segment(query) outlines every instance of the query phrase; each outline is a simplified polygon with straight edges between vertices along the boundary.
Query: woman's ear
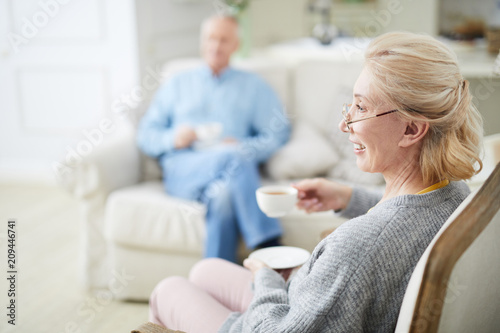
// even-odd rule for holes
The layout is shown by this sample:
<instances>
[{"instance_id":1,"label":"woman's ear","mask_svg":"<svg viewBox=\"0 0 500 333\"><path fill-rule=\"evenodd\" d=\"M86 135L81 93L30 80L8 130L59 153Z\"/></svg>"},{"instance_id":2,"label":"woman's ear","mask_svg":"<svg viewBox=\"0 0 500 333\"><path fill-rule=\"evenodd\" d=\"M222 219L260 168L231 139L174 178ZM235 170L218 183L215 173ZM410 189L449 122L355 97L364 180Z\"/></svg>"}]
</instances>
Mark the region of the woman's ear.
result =
<instances>
[{"instance_id":1,"label":"woman's ear","mask_svg":"<svg viewBox=\"0 0 500 333\"><path fill-rule=\"evenodd\" d=\"M425 121L413 121L408 123L405 132L399 143L399 147L408 147L421 141L429 130L429 123Z\"/></svg>"}]
</instances>

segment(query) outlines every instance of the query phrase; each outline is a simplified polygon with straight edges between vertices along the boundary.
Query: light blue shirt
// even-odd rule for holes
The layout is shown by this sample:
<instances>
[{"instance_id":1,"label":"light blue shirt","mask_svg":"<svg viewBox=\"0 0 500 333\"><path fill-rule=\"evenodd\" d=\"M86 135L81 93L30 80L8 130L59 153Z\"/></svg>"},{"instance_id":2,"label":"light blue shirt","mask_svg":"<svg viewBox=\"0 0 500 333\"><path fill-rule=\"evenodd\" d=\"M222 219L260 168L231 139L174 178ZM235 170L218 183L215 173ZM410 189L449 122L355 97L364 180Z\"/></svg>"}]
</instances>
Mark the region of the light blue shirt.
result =
<instances>
[{"instance_id":1,"label":"light blue shirt","mask_svg":"<svg viewBox=\"0 0 500 333\"><path fill-rule=\"evenodd\" d=\"M271 87L257 75L228 67L218 76L214 76L211 70L206 64L195 69L184 72L174 76L159 88L147 112L140 122L138 133L138 144L142 151L148 155L157 158L174 153L174 137L176 128L181 125L187 125L193 127L206 123L219 122L223 125L222 137L232 137L238 140L242 152L257 162L264 162L280 147L288 140L290 133L290 123L284 114L282 105Z\"/></svg>"}]
</instances>

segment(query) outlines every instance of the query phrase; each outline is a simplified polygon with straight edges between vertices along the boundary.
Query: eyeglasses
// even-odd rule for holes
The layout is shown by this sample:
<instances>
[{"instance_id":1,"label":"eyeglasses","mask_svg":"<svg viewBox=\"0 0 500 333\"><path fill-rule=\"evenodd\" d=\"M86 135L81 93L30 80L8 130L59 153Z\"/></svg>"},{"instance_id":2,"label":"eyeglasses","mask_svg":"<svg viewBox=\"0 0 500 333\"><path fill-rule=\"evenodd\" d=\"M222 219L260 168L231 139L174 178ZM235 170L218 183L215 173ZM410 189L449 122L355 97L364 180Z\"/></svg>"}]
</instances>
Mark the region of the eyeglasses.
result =
<instances>
[{"instance_id":1,"label":"eyeglasses","mask_svg":"<svg viewBox=\"0 0 500 333\"><path fill-rule=\"evenodd\" d=\"M344 104L342 113L344 122L345 122L347 129L350 130L350 124L378 117L392 113L398 111L397 109L388 111L383 113L355 120L350 120L349 117L349 112L352 106L352 104Z\"/></svg>"}]
</instances>

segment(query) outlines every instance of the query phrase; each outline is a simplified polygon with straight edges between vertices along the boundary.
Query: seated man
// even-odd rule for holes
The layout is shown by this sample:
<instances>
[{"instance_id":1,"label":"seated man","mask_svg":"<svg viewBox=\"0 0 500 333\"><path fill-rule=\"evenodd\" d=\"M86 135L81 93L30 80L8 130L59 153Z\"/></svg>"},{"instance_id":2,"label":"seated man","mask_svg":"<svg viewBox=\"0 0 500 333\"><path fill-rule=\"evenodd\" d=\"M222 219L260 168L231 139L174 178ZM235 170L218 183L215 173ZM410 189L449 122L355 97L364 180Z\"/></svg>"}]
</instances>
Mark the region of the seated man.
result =
<instances>
[{"instance_id":1,"label":"seated man","mask_svg":"<svg viewBox=\"0 0 500 333\"><path fill-rule=\"evenodd\" d=\"M267 84L256 75L231 68L229 64L231 54L238 48L237 22L231 17L212 17L203 24L201 37L202 55L206 63L198 68L174 76L158 90L150 107L140 124L138 134L138 145L145 154L158 159L162 168L165 188L168 194L185 199L199 201L207 205L205 257L217 257L235 261L240 233L248 248L278 245L282 230L278 220L266 217L258 208L255 197L255 191L259 185L258 164L265 161L288 140L290 129L278 98ZM200 148L199 128L215 122L222 133L217 144Z\"/></svg>"}]
</instances>

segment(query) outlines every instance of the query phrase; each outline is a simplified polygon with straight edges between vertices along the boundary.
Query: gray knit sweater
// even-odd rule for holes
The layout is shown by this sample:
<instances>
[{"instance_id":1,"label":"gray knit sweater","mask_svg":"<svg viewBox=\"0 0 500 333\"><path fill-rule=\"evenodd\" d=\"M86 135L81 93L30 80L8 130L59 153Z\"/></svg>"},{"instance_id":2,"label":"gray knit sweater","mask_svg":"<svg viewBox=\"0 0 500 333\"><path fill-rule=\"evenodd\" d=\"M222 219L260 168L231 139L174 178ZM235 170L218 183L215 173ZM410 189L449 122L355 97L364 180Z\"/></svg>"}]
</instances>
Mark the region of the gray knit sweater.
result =
<instances>
[{"instance_id":1,"label":"gray knit sweater","mask_svg":"<svg viewBox=\"0 0 500 333\"><path fill-rule=\"evenodd\" d=\"M451 182L448 186L422 195L404 195L384 201L368 212L380 199L379 195L355 188L350 202L343 214L352 219L343 224L317 246L309 259L287 285L278 273L266 268L257 272L254 283L254 297L246 313L232 313L223 325L219 332L371 332L394 332L400 308L409 279L416 264L431 240L446 220L470 192L466 184L462 182Z\"/></svg>"}]
</instances>

